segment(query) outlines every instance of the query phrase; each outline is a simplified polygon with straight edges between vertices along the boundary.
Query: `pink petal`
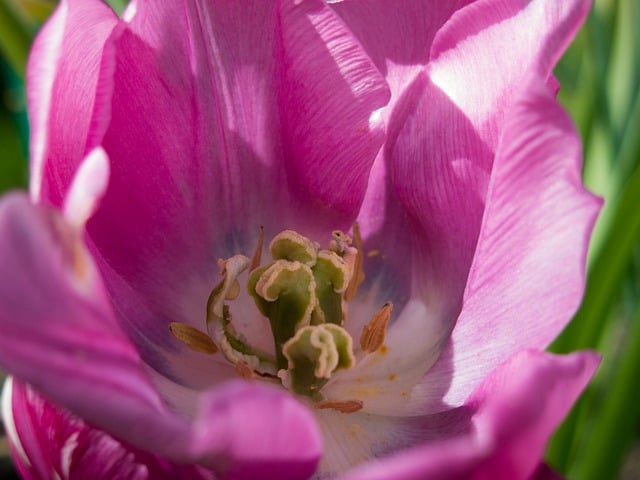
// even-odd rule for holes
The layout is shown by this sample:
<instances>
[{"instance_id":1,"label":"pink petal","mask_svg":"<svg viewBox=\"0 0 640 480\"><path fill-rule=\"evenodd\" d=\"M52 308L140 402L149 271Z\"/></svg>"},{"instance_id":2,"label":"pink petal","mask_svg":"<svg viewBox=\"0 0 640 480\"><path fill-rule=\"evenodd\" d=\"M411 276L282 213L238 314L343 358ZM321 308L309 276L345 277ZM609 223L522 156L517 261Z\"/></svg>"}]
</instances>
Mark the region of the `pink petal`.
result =
<instances>
[{"instance_id":1,"label":"pink petal","mask_svg":"<svg viewBox=\"0 0 640 480\"><path fill-rule=\"evenodd\" d=\"M391 110L402 91L415 76L429 62L432 43L438 31L453 14L469 2L464 0L440 1L436 8L430 0L397 0L393 2L382 0L371 0L367 1L345 1L332 4L333 8L353 32L388 82L392 91L393 99L386 110Z\"/></svg>"},{"instance_id":2,"label":"pink petal","mask_svg":"<svg viewBox=\"0 0 640 480\"><path fill-rule=\"evenodd\" d=\"M95 212L108 186L109 174L109 161L102 147L97 147L88 154L80 165L73 179L63 205L63 214L66 220L78 230L83 231L87 221Z\"/></svg>"},{"instance_id":3,"label":"pink petal","mask_svg":"<svg viewBox=\"0 0 640 480\"><path fill-rule=\"evenodd\" d=\"M150 421L163 410L163 404L149 381L137 354L113 317L95 268L76 231L66 224L56 211L32 206L22 194L11 194L0 201L0 230L4 232L0 242L0 261L6 273L0 281L0 322L3 334L0 338L0 362L6 370L27 381L50 398L99 426L109 426L120 435L128 434L130 427L113 419L140 415L140 422Z\"/></svg>"},{"instance_id":4,"label":"pink petal","mask_svg":"<svg viewBox=\"0 0 640 480\"><path fill-rule=\"evenodd\" d=\"M557 103L541 79L532 79L505 121L505 127L495 159L483 225L465 293L464 306L442 358L426 376L414 399L424 395L441 396L440 387L447 391L443 401L453 405L460 404L472 389L494 368L522 348L545 348L562 330L578 307L584 290L586 255L591 230L601 203L583 188L580 177L581 155L580 140L568 116Z\"/></svg>"},{"instance_id":5,"label":"pink petal","mask_svg":"<svg viewBox=\"0 0 640 480\"><path fill-rule=\"evenodd\" d=\"M101 207L88 226L92 245L110 291L117 292L117 307L140 348L166 350L177 349L166 327L172 320L202 327L208 294L218 281L216 259L240 252L252 255L260 226L265 225L267 237L286 227L328 236L335 227L347 228L354 219L366 187L368 169L382 143L381 126L370 127L369 116L389 99L385 82L344 25L322 1L308 1L295 6L293 2L210 3L156 1L135 3L131 23L118 39L111 122L103 143L112 163L111 183Z\"/></svg>"},{"instance_id":6,"label":"pink petal","mask_svg":"<svg viewBox=\"0 0 640 480\"><path fill-rule=\"evenodd\" d=\"M108 118L108 110L102 106L108 96L108 82L98 88L98 79L102 71L110 69L109 57L103 55L106 42L117 22L117 17L104 3L96 0L63 0L38 36L33 46L27 70L27 91L31 133L31 194L34 201L43 198L59 206L77 165L89 150L98 144Z\"/></svg>"},{"instance_id":7,"label":"pink petal","mask_svg":"<svg viewBox=\"0 0 640 480\"><path fill-rule=\"evenodd\" d=\"M150 381L137 353L119 328L106 299L96 270L75 229L65 223L56 211L31 205L22 194L11 194L0 203L0 262L7 273L0 282L0 365L54 401L95 426L133 445L177 461L203 464L218 471L229 470L239 478L252 478L252 472L262 468L267 478L278 478L279 473L288 468L302 479L314 470L321 452L321 442L312 413L285 392L262 386L228 384L202 394L193 420L169 410Z\"/></svg>"},{"instance_id":8,"label":"pink petal","mask_svg":"<svg viewBox=\"0 0 640 480\"><path fill-rule=\"evenodd\" d=\"M547 440L553 430L557 426L592 376L599 361L596 354L585 352L562 357L534 351L527 351L518 354L494 371L465 403L475 411L472 420L474 428L471 432L445 441L436 441L365 465L344 476L343 480L375 480L468 479L473 480L503 478L517 480L530 478L532 474L541 475L539 464Z\"/></svg>"},{"instance_id":9,"label":"pink petal","mask_svg":"<svg viewBox=\"0 0 640 480\"><path fill-rule=\"evenodd\" d=\"M316 469L322 453L322 439L311 411L287 392L262 384L254 384L243 381L237 381L218 388L203 397L200 414L194 424L193 453L201 452L202 464L213 467L224 478L243 480L263 479L268 480L279 480L286 478L303 480L309 478Z\"/></svg>"},{"instance_id":10,"label":"pink petal","mask_svg":"<svg viewBox=\"0 0 640 480\"><path fill-rule=\"evenodd\" d=\"M383 43L384 36L363 37L363 42L398 71L387 76L399 78L400 86L391 81L394 94L391 112L387 113L389 134L384 157L377 162L371 175L370 188L360 215L364 230L373 237L381 236L370 248L398 252L416 250L416 255L402 255L398 263L410 261L421 266L420 271L432 296L444 295L449 299L448 316L458 308L479 231L491 167L505 115L526 78L533 72L550 79L552 67L582 21L588 9L588 3L577 0L562 2L534 0L525 4L515 0L481 0L454 11L454 4L447 4L451 17L436 34L429 55L419 53L428 40L423 39L415 46L412 42L395 54L378 45ZM417 20L395 20L402 15L389 13L390 23L408 31L430 16L416 15ZM368 30L374 32L387 28L384 21L372 17ZM356 9L357 2L343 2L336 9Z\"/></svg>"},{"instance_id":11,"label":"pink petal","mask_svg":"<svg viewBox=\"0 0 640 480\"><path fill-rule=\"evenodd\" d=\"M121 442L102 431L89 426L81 419L47 401L28 386L10 378L5 386L7 407L3 412L3 417L8 429L14 462L25 480L61 479L66 480L79 479L106 480L181 479L213 479L213 474L195 466L176 464L148 452L140 450Z\"/></svg>"},{"instance_id":12,"label":"pink petal","mask_svg":"<svg viewBox=\"0 0 640 480\"><path fill-rule=\"evenodd\" d=\"M456 12L451 19L438 33L432 44L430 74L433 81L466 115L476 127L479 135L492 149L496 146L501 130L501 125L508 106L518 93L523 80L535 73L546 80L552 76L552 69L583 21L590 7L590 2L581 0L570 0L559 2L547 0L535 0L524 2L517 0L479 0Z\"/></svg>"}]
</instances>

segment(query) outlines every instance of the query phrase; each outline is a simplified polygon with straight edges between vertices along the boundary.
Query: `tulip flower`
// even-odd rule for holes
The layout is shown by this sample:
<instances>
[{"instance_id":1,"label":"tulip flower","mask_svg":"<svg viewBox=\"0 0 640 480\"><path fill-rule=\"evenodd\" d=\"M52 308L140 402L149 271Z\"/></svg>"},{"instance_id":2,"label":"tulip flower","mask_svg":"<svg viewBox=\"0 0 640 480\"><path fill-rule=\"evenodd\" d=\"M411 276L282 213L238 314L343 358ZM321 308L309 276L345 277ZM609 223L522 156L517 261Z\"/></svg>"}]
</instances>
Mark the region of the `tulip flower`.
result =
<instances>
[{"instance_id":1,"label":"tulip flower","mask_svg":"<svg viewBox=\"0 0 640 480\"><path fill-rule=\"evenodd\" d=\"M583 293L586 250L599 203L580 183L581 149L575 129L555 98L553 66L583 20L589 5L579 0L479 0L475 2L284 1L210 2L133 0L120 20L98 0L63 0L36 40L28 67L28 101L32 128L30 193L10 193L1 202L0 365L14 376L5 386L2 410L17 466L26 478L416 479L431 478L541 478L553 474L541 461L545 443L593 374L599 359L590 351L559 357L542 352L574 314Z\"/></svg>"}]
</instances>

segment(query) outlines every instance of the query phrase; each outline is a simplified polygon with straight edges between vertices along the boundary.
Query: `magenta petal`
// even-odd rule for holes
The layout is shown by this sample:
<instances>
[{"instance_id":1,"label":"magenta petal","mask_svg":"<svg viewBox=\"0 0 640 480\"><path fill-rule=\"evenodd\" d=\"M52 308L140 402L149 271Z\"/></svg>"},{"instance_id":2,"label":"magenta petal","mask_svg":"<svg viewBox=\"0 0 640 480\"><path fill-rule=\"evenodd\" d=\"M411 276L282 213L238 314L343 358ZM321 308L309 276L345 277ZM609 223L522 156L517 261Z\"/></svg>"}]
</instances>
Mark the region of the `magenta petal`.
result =
<instances>
[{"instance_id":1,"label":"magenta petal","mask_svg":"<svg viewBox=\"0 0 640 480\"><path fill-rule=\"evenodd\" d=\"M0 323L3 333L0 337L0 363L4 368L32 385L53 400L98 426L110 428L112 432L123 436L132 430L121 419L139 416L142 423L159 421L153 417L163 411L163 405L144 371L138 355L119 328L107 302L94 266L75 230L66 225L58 212L31 205L23 194L11 194L0 202L0 229L3 233L0 243L0 262L6 272L0 282ZM133 432L139 441L141 432Z\"/></svg>"},{"instance_id":2,"label":"magenta petal","mask_svg":"<svg viewBox=\"0 0 640 480\"><path fill-rule=\"evenodd\" d=\"M260 468L277 473L289 468L303 477L315 469L321 450L321 443L313 415L287 393L263 386L229 384L203 394L202 401L193 421L168 409L149 380L138 355L118 326L102 290L97 272L76 231L64 223L62 217L55 211L31 205L24 194L11 194L0 202L0 231L6 232L0 239L0 263L8 274L0 282L0 365L31 385L48 398L101 429L138 447L178 461L203 464L219 471L229 469L240 478L252 478L242 473ZM250 417L254 419L248 427L245 419Z\"/></svg>"},{"instance_id":3,"label":"magenta petal","mask_svg":"<svg viewBox=\"0 0 640 480\"><path fill-rule=\"evenodd\" d=\"M135 2L130 23L117 41L111 121L103 143L111 161L111 182L100 209L87 227L109 291L118 292L116 310L123 315L130 331L149 335L135 342L141 349L146 340L162 349L171 349L175 343L164 326L173 321L202 325L204 308L210 290L218 282L216 259L241 252L251 256L262 224L268 237L287 227L328 236L334 228L350 227L365 191L368 170L383 140L381 126L369 126L370 115L388 100L388 90L383 79L345 25L322 1L291 2L151 2Z\"/></svg>"},{"instance_id":4,"label":"magenta petal","mask_svg":"<svg viewBox=\"0 0 640 480\"><path fill-rule=\"evenodd\" d=\"M309 1L300 3L255 1L248 4L210 2L205 4L158 2L139 2L128 30L119 38L111 123L103 144L112 161L112 181L101 211L90 227L91 236L107 261L124 277L138 283L140 271L165 283L167 277L212 277L209 272L217 257L253 249L259 226L264 225L269 236L289 226L320 230L348 226L355 217L366 188L367 172L383 140L380 127L370 128L369 117L389 99L385 82L348 30L323 2ZM331 212L331 220L320 220L320 212Z\"/></svg>"},{"instance_id":5,"label":"magenta petal","mask_svg":"<svg viewBox=\"0 0 640 480\"><path fill-rule=\"evenodd\" d=\"M216 470L221 478L246 479L306 479L314 472L320 453L320 439L314 431L301 432L293 439L288 432L299 429L299 422L313 421L312 415L307 409L299 409L296 401L271 389L243 384L231 384L205 397L202 414L194 423L193 435L182 451L175 454L193 463L200 455L200 462ZM192 465L182 465L119 441L100 430L91 427L79 418L54 405L20 382L10 380L10 412L4 412L16 464L26 478L42 479L52 477L51 472L56 472L63 479L185 479L214 478L213 473ZM148 476L136 477L146 471ZM269 439L265 438L265 432L269 432ZM190 457L183 455L188 449Z\"/></svg>"},{"instance_id":6,"label":"magenta petal","mask_svg":"<svg viewBox=\"0 0 640 480\"><path fill-rule=\"evenodd\" d=\"M531 480L562 480L565 478L555 471L546 464L541 463L535 471L531 477Z\"/></svg>"},{"instance_id":7,"label":"magenta petal","mask_svg":"<svg viewBox=\"0 0 640 480\"><path fill-rule=\"evenodd\" d=\"M252 480L258 478L266 480L295 479L307 479L312 475L322 454L322 440L312 412L287 393L268 386L251 384L241 381L228 383L205 396L200 415L195 421L194 451L202 450L202 464L213 466L223 477L238 480ZM209 452L214 448L216 452L216 457L211 457Z\"/></svg>"},{"instance_id":8,"label":"magenta petal","mask_svg":"<svg viewBox=\"0 0 640 480\"><path fill-rule=\"evenodd\" d=\"M560 422L594 373L599 361L598 356L587 351L562 357L528 350L518 354L491 373L465 404L476 411L471 421L475 428L471 433L409 450L386 459L369 463L344 476L342 480L379 480L466 479L473 480L501 478L517 480L527 480L534 473L542 478L554 478L544 476L539 464L547 440L553 430Z\"/></svg>"},{"instance_id":9,"label":"magenta petal","mask_svg":"<svg viewBox=\"0 0 640 480\"><path fill-rule=\"evenodd\" d=\"M402 90L429 61L432 43L438 31L454 12L464 6L465 1L442 1L436 6L429 0L396 0L392 2L384 0L369 0L367 1L343 1L332 4L332 8L337 12L354 33L376 65L384 75L391 88L393 97L386 111L392 108Z\"/></svg>"},{"instance_id":10,"label":"magenta petal","mask_svg":"<svg viewBox=\"0 0 640 480\"><path fill-rule=\"evenodd\" d=\"M524 2L517 0L479 0L456 12L449 21L438 33L432 44L430 74L433 81L467 116L476 127L479 135L488 145L495 149L501 130L501 125L509 105L518 93L523 81L534 73L546 80L551 76L553 67L583 21L590 7L591 2L582 0L568 0L559 2L546 0L535 0Z\"/></svg>"},{"instance_id":11,"label":"magenta petal","mask_svg":"<svg viewBox=\"0 0 640 480\"><path fill-rule=\"evenodd\" d=\"M277 59L282 70L278 87L280 98L280 113L282 118L285 164L290 187L306 211L300 212L314 217L313 222L347 228L354 219L364 196L370 169L384 138L382 126L371 121L372 113L386 104L389 99L388 87L383 78L350 32L329 8L320 2L306 1L296 7L295 2L282 2L280 15L282 42L281 58Z\"/></svg>"},{"instance_id":12,"label":"magenta petal","mask_svg":"<svg viewBox=\"0 0 640 480\"><path fill-rule=\"evenodd\" d=\"M109 83L98 86L100 73L110 68L110 60L103 56L106 42L118 20L113 11L99 0L63 0L36 39L29 59L27 82L28 107L31 127L31 193L34 200L43 198L59 206L76 167L88 151L98 144L108 118L108 109L103 108L109 97Z\"/></svg>"},{"instance_id":13,"label":"magenta petal","mask_svg":"<svg viewBox=\"0 0 640 480\"><path fill-rule=\"evenodd\" d=\"M481 467L481 472L488 478L526 478L534 472L543 454L549 436L566 415L597 369L600 359L597 354L590 352L580 352L565 356L559 356L533 351L526 351L518 354L492 372L466 403L476 407L478 411L475 422L480 440L485 435L494 437L493 453Z\"/></svg>"},{"instance_id":14,"label":"magenta petal","mask_svg":"<svg viewBox=\"0 0 640 480\"><path fill-rule=\"evenodd\" d=\"M443 401L455 405L460 404L468 394L491 370L522 348L545 348L565 326L579 305L584 289L584 268L589 237L601 203L584 189L580 181L581 155L580 141L569 118L552 96L542 79L534 79L526 85L521 97L509 114L494 163L482 228L465 293L464 306L451 337L452 341L443 354L444 361L439 361L427 375L415 397L440 385L449 385Z\"/></svg>"},{"instance_id":15,"label":"magenta petal","mask_svg":"<svg viewBox=\"0 0 640 480\"><path fill-rule=\"evenodd\" d=\"M10 379L4 395L11 395L6 401L8 410L2 411L12 449L14 462L25 480L59 479L64 480L164 480L196 480L213 479L213 473L192 465L180 465L121 442L102 431L89 426L81 419L56 406L19 381Z\"/></svg>"}]
</instances>

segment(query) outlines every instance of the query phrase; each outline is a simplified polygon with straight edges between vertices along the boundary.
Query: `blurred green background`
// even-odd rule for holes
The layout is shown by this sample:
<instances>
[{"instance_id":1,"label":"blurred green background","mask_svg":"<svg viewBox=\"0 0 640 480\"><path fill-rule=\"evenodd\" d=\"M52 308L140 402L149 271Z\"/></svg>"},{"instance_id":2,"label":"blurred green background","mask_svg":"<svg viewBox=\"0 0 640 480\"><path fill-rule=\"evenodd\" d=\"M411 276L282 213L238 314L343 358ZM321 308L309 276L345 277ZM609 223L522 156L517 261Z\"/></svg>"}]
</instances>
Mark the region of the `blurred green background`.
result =
<instances>
[{"instance_id":1,"label":"blurred green background","mask_svg":"<svg viewBox=\"0 0 640 480\"><path fill-rule=\"evenodd\" d=\"M550 443L547 458L555 469L573 479L640 478L640 247L640 0L596 0L588 21L556 69L556 74L562 85L559 97L571 114L583 138L585 153L584 179L590 189L605 198L605 207L599 219L591 246L587 292L582 307L573 321L551 348L554 352L566 352L586 348L596 349L603 354L604 360L596 378ZM13 188L27 188L27 125L23 81L29 45L39 26L55 7L54 0L0 0L0 192ZM122 11L127 0L110 0L116 11Z\"/></svg>"}]
</instances>

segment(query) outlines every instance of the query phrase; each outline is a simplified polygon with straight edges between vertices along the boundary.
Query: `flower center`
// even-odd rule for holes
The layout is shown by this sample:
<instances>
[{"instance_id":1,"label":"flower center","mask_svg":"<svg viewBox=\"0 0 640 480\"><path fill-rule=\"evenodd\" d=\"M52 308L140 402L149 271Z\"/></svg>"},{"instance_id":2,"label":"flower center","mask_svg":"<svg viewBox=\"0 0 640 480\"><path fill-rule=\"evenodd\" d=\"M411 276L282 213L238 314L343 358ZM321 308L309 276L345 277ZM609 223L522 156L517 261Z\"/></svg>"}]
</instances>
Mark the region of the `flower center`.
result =
<instances>
[{"instance_id":1,"label":"flower center","mask_svg":"<svg viewBox=\"0 0 640 480\"><path fill-rule=\"evenodd\" d=\"M336 372L354 367L356 362L352 337L344 327L347 315L348 302L354 298L364 277L362 247L357 223L354 227L354 239L340 231L335 231L327 249L294 231L286 230L275 236L269 245L270 260L262 265L261 256L264 235L261 230L258 248L252 260L243 255L235 255L225 260L219 260L220 271L223 278L211 293L207 305L207 333L185 324L171 322L170 329L174 336L194 350L210 354L220 351L242 377L251 378L257 375L280 383L293 392L307 397L314 401L317 408L333 408L346 413L362 409L362 401L356 400L326 401L320 391ZM268 319L273 339L275 355L255 347L234 329L229 303L240 295L239 275L249 269L247 289L260 313ZM364 354L373 353L382 347L392 305L388 301L363 329L359 345Z\"/></svg>"}]
</instances>

